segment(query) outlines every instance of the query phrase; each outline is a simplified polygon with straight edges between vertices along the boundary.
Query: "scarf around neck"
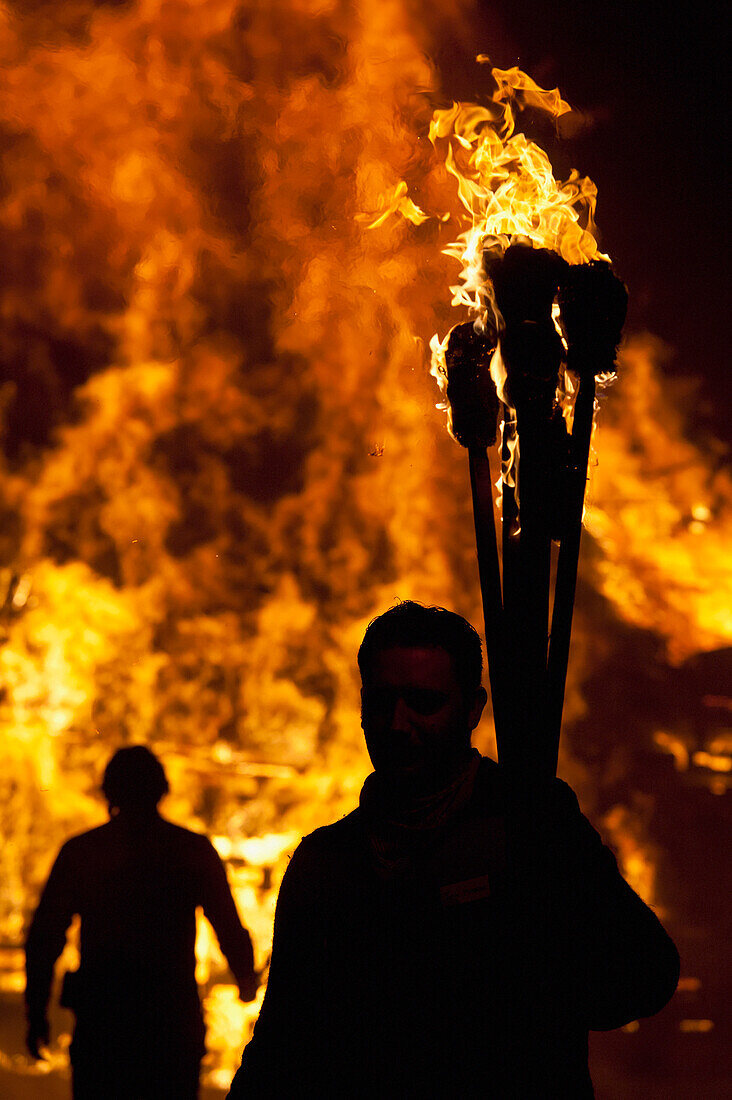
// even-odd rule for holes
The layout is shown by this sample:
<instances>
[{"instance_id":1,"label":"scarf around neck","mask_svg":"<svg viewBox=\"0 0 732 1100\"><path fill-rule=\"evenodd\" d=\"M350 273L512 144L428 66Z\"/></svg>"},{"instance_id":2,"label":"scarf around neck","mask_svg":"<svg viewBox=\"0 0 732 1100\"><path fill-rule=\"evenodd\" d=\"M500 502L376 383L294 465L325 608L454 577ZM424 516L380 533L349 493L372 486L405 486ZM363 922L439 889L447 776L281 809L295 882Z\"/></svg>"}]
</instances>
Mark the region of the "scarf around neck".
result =
<instances>
[{"instance_id":1,"label":"scarf around neck","mask_svg":"<svg viewBox=\"0 0 732 1100\"><path fill-rule=\"evenodd\" d=\"M419 858L437 844L453 819L470 800L482 757L477 749L473 749L462 770L444 787L433 793L409 799L397 797L393 788L384 783L375 771L367 778L362 789L359 806L364 820L372 858L378 872L385 877L393 877L407 872L412 869Z\"/></svg>"}]
</instances>

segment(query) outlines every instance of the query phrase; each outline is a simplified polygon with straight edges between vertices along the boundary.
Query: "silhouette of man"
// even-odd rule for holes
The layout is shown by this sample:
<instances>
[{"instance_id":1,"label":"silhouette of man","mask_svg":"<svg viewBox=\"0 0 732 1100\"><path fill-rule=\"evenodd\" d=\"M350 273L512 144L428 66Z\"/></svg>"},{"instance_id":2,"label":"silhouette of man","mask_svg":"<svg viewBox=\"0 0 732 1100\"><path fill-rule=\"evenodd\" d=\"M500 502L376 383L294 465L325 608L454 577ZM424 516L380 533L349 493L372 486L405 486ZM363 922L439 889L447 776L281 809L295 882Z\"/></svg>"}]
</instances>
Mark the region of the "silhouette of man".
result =
<instances>
[{"instance_id":1,"label":"silhouette of man","mask_svg":"<svg viewBox=\"0 0 732 1100\"><path fill-rule=\"evenodd\" d=\"M117 751L106 766L102 787L110 809L109 823L68 840L60 850L32 921L26 943L28 1049L37 1059L40 1045L49 1043L47 1012L54 964L64 946L65 934L74 914L81 916L79 970L66 975L61 1002L75 1012L76 1024L70 1050L74 1100L192 1100L198 1095L199 1068L204 1051L204 1026L195 978L196 908L200 906L214 929L244 1000L252 1000L256 989L251 940L240 922L221 859L207 838L162 819L156 807L169 787L162 765L148 748L136 745Z\"/></svg>"},{"instance_id":2,"label":"silhouette of man","mask_svg":"<svg viewBox=\"0 0 732 1100\"><path fill-rule=\"evenodd\" d=\"M229 1093L230 1100L249 1098L513 1098L524 1100L593 1096L587 1061L588 1029L610 1029L658 1011L672 995L678 979L678 954L655 916L622 879L613 856L584 817L570 788L558 780L521 786L470 746L485 703L480 640L468 622L448 611L405 602L386 612L370 624L359 652L362 686L362 727L374 770L362 789L359 807L344 818L305 837L291 859L278 897L269 983L259 1019Z\"/></svg>"}]
</instances>

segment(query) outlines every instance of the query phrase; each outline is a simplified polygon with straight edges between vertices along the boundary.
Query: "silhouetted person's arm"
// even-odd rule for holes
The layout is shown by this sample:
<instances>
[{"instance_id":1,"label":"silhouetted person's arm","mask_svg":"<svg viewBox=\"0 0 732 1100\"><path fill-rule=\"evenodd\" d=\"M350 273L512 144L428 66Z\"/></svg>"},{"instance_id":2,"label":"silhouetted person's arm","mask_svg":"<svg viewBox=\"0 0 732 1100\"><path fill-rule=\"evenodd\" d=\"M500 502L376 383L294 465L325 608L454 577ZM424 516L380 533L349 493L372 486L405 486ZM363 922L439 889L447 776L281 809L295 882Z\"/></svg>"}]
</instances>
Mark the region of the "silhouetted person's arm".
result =
<instances>
[{"instance_id":1,"label":"silhouetted person's arm","mask_svg":"<svg viewBox=\"0 0 732 1100\"><path fill-rule=\"evenodd\" d=\"M533 941L538 972L551 960L550 973L559 987L569 988L588 1028L603 1031L658 1012L674 994L679 974L679 955L674 945L655 915L623 879L612 852L602 844L600 836L580 812L575 795L567 785L556 780L532 808L526 811L525 831L519 826L519 846L525 849L517 862L527 870L518 892L521 909L516 920L527 925L527 943L536 924L536 898L531 889L539 881L547 918L543 926L551 931L552 943Z\"/></svg>"},{"instance_id":2,"label":"silhouetted person's arm","mask_svg":"<svg viewBox=\"0 0 732 1100\"><path fill-rule=\"evenodd\" d=\"M73 896L74 872L67 845L64 845L56 859L32 920L26 942L26 990L25 995L27 1022L26 1046L34 1058L40 1058L39 1046L49 1043L49 1028L47 1009L53 978L54 965L65 944L66 933L76 909Z\"/></svg>"},{"instance_id":3,"label":"silhouetted person's arm","mask_svg":"<svg viewBox=\"0 0 732 1100\"><path fill-rule=\"evenodd\" d=\"M248 1001L255 998L258 982L255 971L252 943L248 932L241 923L231 891L224 866L213 845L206 841L202 882L202 895L201 902L205 916L212 925L220 946L239 988L241 1000Z\"/></svg>"},{"instance_id":4,"label":"silhouetted person's arm","mask_svg":"<svg viewBox=\"0 0 732 1100\"><path fill-rule=\"evenodd\" d=\"M653 1015L662 1009L672 996L678 983L680 964L677 949L654 913L631 888L619 872L615 858L586 819L580 814L575 796L568 798L567 815L579 817L586 847L580 854L581 887L580 900L589 931L588 983L589 989L588 1024L591 1029L606 1030L622 1026L636 1019ZM571 792L565 787L567 797Z\"/></svg>"},{"instance_id":5,"label":"silhouetted person's arm","mask_svg":"<svg viewBox=\"0 0 732 1100\"><path fill-rule=\"evenodd\" d=\"M651 1016L660 1011L672 997L678 983L680 964L677 949L653 912L638 896L613 867L614 875L598 876L588 885L592 892L591 907L596 929L593 963L594 967L588 1016L588 1027L594 1030L608 1030L622 1026L636 1019Z\"/></svg>"}]
</instances>

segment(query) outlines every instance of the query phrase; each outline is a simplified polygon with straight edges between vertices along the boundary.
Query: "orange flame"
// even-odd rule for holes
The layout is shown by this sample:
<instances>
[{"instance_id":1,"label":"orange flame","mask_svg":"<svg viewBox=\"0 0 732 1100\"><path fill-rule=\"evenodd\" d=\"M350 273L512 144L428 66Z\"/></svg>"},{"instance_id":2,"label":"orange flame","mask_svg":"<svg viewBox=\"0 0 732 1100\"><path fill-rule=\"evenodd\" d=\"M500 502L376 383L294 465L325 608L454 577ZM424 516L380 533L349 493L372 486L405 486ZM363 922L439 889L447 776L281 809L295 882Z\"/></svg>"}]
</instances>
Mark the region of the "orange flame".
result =
<instances>
[{"instance_id":1,"label":"orange flame","mask_svg":"<svg viewBox=\"0 0 732 1100\"><path fill-rule=\"evenodd\" d=\"M597 247L594 218L597 192L594 182L573 170L565 184L556 180L547 153L516 129L516 109L529 106L556 119L572 110L556 89L544 90L518 68L490 70L496 86L489 105L454 103L451 108L434 112L429 131L430 140L437 150L444 149L445 170L456 179L458 196L463 209L458 219L467 226L443 251L461 262L460 283L451 286L452 305L466 309L479 332L489 323L500 333L502 321L485 268L485 253L502 254L511 242L521 241L558 252L567 261L574 264L605 257ZM430 341L432 373L444 394L447 383L446 350L449 334L442 340L435 334ZM399 212L415 221L414 212L403 209L407 186L401 182L393 200L372 226L380 225L390 212ZM506 374L498 348L490 367L500 400L509 405L505 392ZM559 390L566 416L572 420L572 384L562 373ZM513 482L514 457L502 475L509 485ZM448 426L451 430L449 404L445 401L440 407L448 412ZM419 220L426 218L420 209L415 211ZM485 55L478 56L480 63L489 60Z\"/></svg>"},{"instance_id":2,"label":"orange flame","mask_svg":"<svg viewBox=\"0 0 732 1100\"><path fill-rule=\"evenodd\" d=\"M360 735L354 655L367 620L398 596L451 605L475 621L479 618L469 500L460 456L434 425L422 349L434 330L451 324L445 293L457 257L465 267L452 296L477 319L490 304L476 278L481 249L521 234L578 262L598 254L593 235L595 186L575 175L558 185L541 150L515 131L516 110L525 102L558 119L567 105L516 70L493 70L497 88L489 106L437 112L431 135L450 167L438 167L426 140L435 78L412 20L400 0L342 6L294 0L243 6L227 0L142 0L123 6L0 6L5 189L0 197L0 221L7 243L0 283L3 335L0 573L3 604L0 715L0 935L12 964L0 974L6 988L17 989L18 944L52 856L64 838L105 818L97 787L104 762L120 743L147 742L162 755L171 782L168 816L212 835L226 860L242 916L255 934L258 965L266 965L276 890L296 837L352 808L368 766ZM609 410L589 521L603 560L592 578L620 617L661 634L674 658L719 644L728 629L719 593L730 516L728 483L707 455L689 445L666 405L639 396L631 422ZM237 1060L256 1011L235 1003L216 946L202 925L199 949L212 1049L209 1076L221 1084ZM627 380L658 378L653 355L640 347L628 357ZM568 713L580 714L588 647L579 646ZM634 435L660 472L649 493ZM470 222L443 256L449 217ZM642 494L651 518L639 524L636 501ZM687 469L664 474L681 451Z\"/></svg>"}]
</instances>

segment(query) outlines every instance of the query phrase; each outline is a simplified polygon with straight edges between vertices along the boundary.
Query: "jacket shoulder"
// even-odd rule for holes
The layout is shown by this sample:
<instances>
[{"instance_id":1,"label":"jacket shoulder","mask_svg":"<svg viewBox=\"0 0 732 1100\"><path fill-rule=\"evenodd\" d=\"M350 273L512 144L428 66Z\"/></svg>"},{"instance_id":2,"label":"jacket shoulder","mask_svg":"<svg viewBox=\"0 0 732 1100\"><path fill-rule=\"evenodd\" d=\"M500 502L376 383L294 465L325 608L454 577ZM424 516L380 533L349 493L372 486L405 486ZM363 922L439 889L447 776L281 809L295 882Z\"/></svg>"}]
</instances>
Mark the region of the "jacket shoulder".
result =
<instances>
[{"instance_id":1,"label":"jacket shoulder","mask_svg":"<svg viewBox=\"0 0 732 1100\"><path fill-rule=\"evenodd\" d=\"M161 819L163 824L166 837L168 841L181 847L188 847L192 849L201 851L214 848L213 844L206 835L192 830L176 824L165 819Z\"/></svg>"},{"instance_id":2,"label":"jacket shoulder","mask_svg":"<svg viewBox=\"0 0 732 1100\"><path fill-rule=\"evenodd\" d=\"M363 824L361 810L357 808L340 819L317 829L303 838L300 845L304 845L310 850L334 848L350 841L356 836L363 834Z\"/></svg>"},{"instance_id":3,"label":"jacket shoulder","mask_svg":"<svg viewBox=\"0 0 732 1100\"><path fill-rule=\"evenodd\" d=\"M363 845L365 836L360 809L357 808L339 820L319 828L303 837L290 858L288 870L292 875L302 871L323 871L335 861L343 857L351 858L354 851Z\"/></svg>"},{"instance_id":4,"label":"jacket shoulder","mask_svg":"<svg viewBox=\"0 0 732 1100\"><path fill-rule=\"evenodd\" d=\"M59 858L82 858L86 854L90 853L106 844L111 833L111 823L108 821L101 825L69 837L62 845L59 851Z\"/></svg>"}]
</instances>

